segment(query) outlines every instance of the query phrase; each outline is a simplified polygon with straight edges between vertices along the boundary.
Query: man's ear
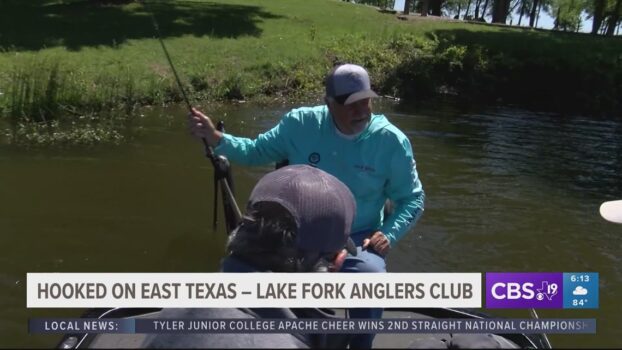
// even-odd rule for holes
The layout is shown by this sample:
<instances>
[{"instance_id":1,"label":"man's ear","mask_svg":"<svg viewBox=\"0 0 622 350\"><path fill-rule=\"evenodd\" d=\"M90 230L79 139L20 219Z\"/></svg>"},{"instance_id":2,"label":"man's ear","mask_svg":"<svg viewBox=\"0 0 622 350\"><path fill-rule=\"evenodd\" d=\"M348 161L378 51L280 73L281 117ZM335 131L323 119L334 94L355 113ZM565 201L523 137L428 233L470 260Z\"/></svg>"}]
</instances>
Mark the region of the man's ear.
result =
<instances>
[{"instance_id":1,"label":"man's ear","mask_svg":"<svg viewBox=\"0 0 622 350\"><path fill-rule=\"evenodd\" d=\"M337 254L331 265L330 273L331 272L335 272L340 270L348 254L347 250L343 249L342 249L340 253Z\"/></svg>"},{"instance_id":2,"label":"man's ear","mask_svg":"<svg viewBox=\"0 0 622 350\"><path fill-rule=\"evenodd\" d=\"M331 115L335 115L334 106L335 101L327 97L325 97L324 100Z\"/></svg>"}]
</instances>

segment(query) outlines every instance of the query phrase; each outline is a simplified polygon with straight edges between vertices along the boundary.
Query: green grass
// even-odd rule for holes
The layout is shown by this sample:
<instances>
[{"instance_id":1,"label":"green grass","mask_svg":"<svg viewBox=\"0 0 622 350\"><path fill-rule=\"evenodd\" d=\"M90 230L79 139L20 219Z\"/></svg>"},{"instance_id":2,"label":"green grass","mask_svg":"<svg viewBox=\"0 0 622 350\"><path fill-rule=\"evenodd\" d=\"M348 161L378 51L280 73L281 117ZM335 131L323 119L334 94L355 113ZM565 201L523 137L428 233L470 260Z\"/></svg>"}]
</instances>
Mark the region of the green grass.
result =
<instances>
[{"instance_id":1,"label":"green grass","mask_svg":"<svg viewBox=\"0 0 622 350\"><path fill-rule=\"evenodd\" d=\"M588 101L589 109L610 111L619 108L622 40L458 22L420 19L405 21L371 7L332 0L183 0L131 2L121 5L110 5L100 0L4 0L0 5L0 107L13 126L23 122L40 122L64 119L65 124L113 110L127 116L135 105L158 104L182 100L157 39L150 15L156 16L164 41L192 99L224 100L237 99L301 99L322 92L321 78L336 60L347 60L362 64L370 69L377 90L413 99L448 90L467 95L474 91L480 96L532 102L531 88L542 89L542 101L552 101L553 108L565 104L562 100L578 88L583 99L589 100L598 86L597 101ZM545 92L546 81L552 81L551 89L560 93Z\"/></svg>"},{"instance_id":2,"label":"green grass","mask_svg":"<svg viewBox=\"0 0 622 350\"><path fill-rule=\"evenodd\" d=\"M208 77L214 81L222 81L235 71L242 72L265 65L317 59L323 46L334 38L350 33L366 33L370 39L378 39L392 26L394 31L406 27L392 17L378 13L372 8L329 1L224 1L220 3L204 1L173 1L148 3L144 6L135 3L124 6L96 6L94 1L48 1L47 5L24 6L21 2L16 2L15 8L3 9L0 19L0 45L5 51L0 58L4 70L24 57L33 56L41 58L48 56L58 57L65 65L74 67L90 79L100 75L117 74L128 67L141 80L156 81L170 77L170 72L155 36L149 13L153 13L159 22L163 38L179 71L188 79L194 77ZM75 17L83 17L76 22Z\"/></svg>"}]
</instances>

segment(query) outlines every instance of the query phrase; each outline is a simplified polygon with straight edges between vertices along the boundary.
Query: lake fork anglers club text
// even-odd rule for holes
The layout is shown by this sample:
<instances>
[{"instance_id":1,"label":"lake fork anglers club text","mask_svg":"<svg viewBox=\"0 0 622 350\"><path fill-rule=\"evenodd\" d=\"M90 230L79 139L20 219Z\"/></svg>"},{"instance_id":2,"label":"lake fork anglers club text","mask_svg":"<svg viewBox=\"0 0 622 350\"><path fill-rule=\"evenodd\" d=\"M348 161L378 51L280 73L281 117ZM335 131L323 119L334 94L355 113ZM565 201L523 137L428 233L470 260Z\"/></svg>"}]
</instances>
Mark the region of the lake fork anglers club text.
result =
<instances>
[{"instance_id":1,"label":"lake fork anglers club text","mask_svg":"<svg viewBox=\"0 0 622 350\"><path fill-rule=\"evenodd\" d=\"M257 299L378 299L397 299L408 300L423 299L428 295L434 299L471 299L473 295L473 285L469 283L433 283L426 288L425 283L358 283L352 284L350 289L346 283L276 283L270 282L264 283L258 282L254 291L239 290L237 283L169 283L155 284L151 283L133 284L113 284L111 291L113 298L148 299L179 299L181 293L185 293L188 299L235 299L240 294L250 294L254 292ZM107 297L108 289L104 283L78 283L72 284L46 283L38 285L38 299L101 299Z\"/></svg>"},{"instance_id":2,"label":"lake fork anglers club text","mask_svg":"<svg viewBox=\"0 0 622 350\"><path fill-rule=\"evenodd\" d=\"M31 308L156 307L198 307L392 307L481 307L482 285L481 273L390 273L326 274L304 273L254 273L251 279L248 274L224 273L27 273L27 306Z\"/></svg>"}]
</instances>

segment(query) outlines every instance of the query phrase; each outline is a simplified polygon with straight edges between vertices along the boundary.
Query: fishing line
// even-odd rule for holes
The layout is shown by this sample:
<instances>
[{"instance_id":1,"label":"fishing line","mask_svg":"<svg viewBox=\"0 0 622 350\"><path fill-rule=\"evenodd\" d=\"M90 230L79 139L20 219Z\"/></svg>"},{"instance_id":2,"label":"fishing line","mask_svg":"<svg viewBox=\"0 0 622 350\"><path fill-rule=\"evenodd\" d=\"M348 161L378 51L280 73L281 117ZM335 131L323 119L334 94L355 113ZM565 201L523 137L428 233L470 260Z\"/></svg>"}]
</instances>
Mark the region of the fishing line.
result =
<instances>
[{"instance_id":1,"label":"fishing line","mask_svg":"<svg viewBox=\"0 0 622 350\"><path fill-rule=\"evenodd\" d=\"M190 113L192 113L192 107L186 94L178 74L174 66L164 42L161 37L161 33L160 32L158 23L155 17L150 10L150 14L156 33L157 37L160 43L174 76L179 89ZM207 147L209 148L209 145L207 145L207 142L204 137L203 140Z\"/></svg>"},{"instance_id":2,"label":"fishing line","mask_svg":"<svg viewBox=\"0 0 622 350\"><path fill-rule=\"evenodd\" d=\"M201 137L205 149L206 157L210 159L215 169L216 181L221 184L221 188L223 193L223 197L227 212L227 206L231 209L233 217L233 222L227 221L229 232L234 229L241 220L242 215L235 199L227 178L229 166L228 159L219 156L215 156L211 146L210 146L205 137ZM147 8L147 4L143 1L143 5L150 15L156 34L175 78L176 83L181 93L189 112L194 114L192 105L191 105L171 58L162 38L158 23L153 12ZM216 225L216 216L214 216L214 228ZM215 198L217 196L216 191Z\"/></svg>"}]
</instances>

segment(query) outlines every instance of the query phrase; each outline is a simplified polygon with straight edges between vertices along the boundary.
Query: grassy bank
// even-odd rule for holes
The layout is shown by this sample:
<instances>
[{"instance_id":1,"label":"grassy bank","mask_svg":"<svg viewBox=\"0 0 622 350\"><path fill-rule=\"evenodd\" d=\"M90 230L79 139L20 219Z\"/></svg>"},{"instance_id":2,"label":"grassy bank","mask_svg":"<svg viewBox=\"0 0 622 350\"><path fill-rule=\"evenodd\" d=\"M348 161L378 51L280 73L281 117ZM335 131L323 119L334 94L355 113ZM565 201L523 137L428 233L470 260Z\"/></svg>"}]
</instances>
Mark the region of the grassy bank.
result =
<instances>
[{"instance_id":1,"label":"grassy bank","mask_svg":"<svg viewBox=\"0 0 622 350\"><path fill-rule=\"evenodd\" d=\"M447 94L467 100L516 103L533 108L591 114L620 114L622 98L622 40L456 22L419 19L404 21L370 7L332 0L149 1L145 4L128 1L124 4L100 0L7 0L0 3L0 108L9 130L5 134L9 142L15 144L91 144L101 142L120 142L134 106L180 101L181 97L155 35L150 13L156 16L165 43L192 99L210 101L303 99L321 94L323 74L337 61L350 61L369 67L377 91L412 102Z\"/></svg>"}]
</instances>

